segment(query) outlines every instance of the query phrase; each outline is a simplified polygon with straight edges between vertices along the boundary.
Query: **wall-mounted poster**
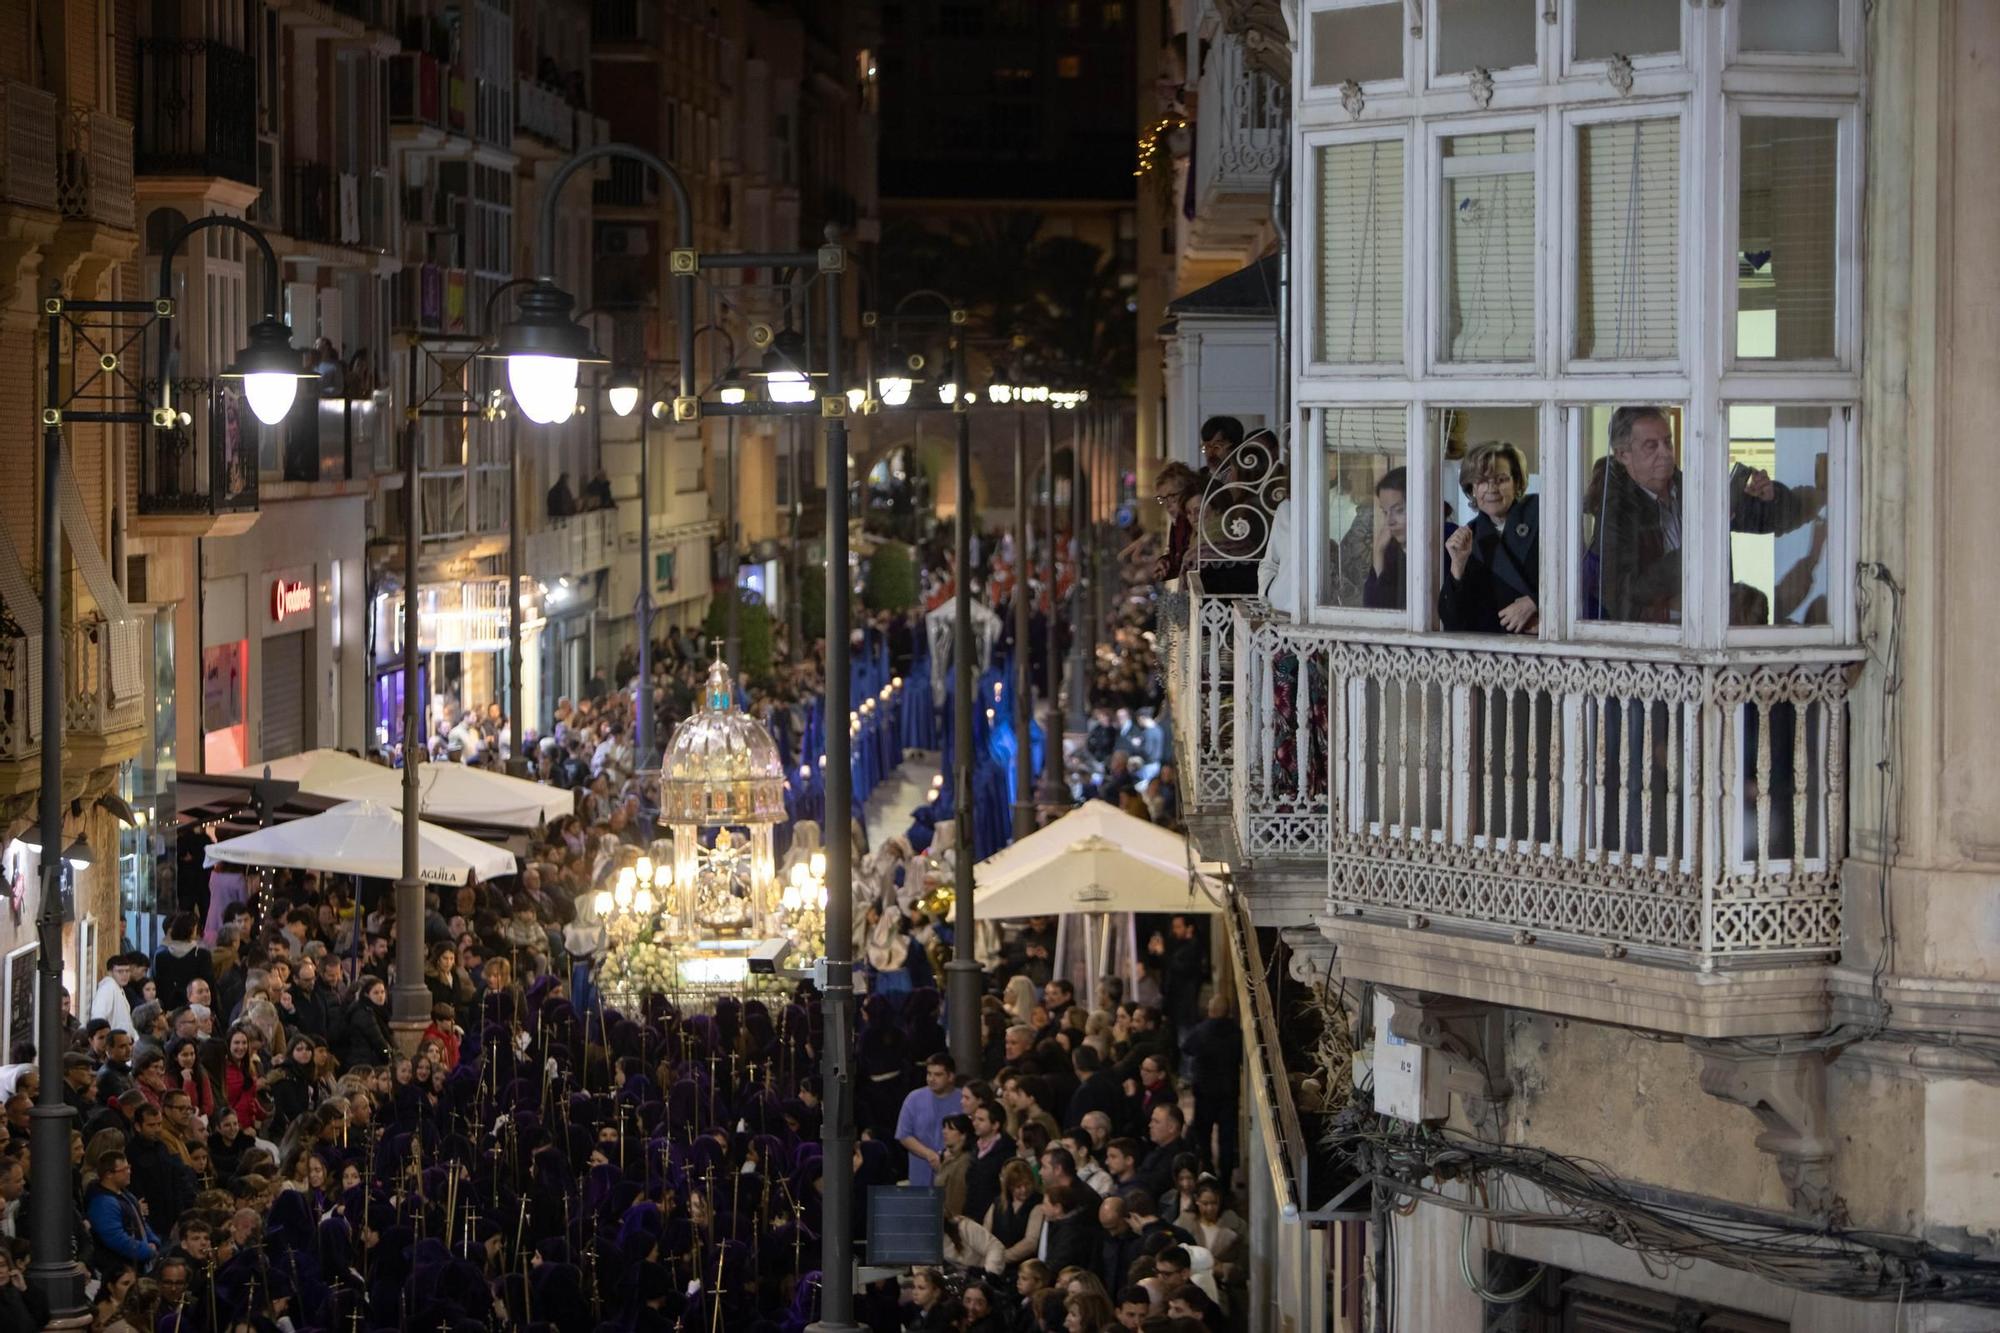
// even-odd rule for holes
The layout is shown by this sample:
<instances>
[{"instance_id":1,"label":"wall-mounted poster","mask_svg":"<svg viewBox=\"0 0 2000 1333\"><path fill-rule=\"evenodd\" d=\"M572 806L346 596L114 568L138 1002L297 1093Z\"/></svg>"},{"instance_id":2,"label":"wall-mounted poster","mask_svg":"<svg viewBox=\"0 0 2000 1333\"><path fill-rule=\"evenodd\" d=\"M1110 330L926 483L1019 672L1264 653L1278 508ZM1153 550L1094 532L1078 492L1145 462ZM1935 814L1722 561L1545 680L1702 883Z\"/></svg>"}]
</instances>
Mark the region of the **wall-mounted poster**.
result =
<instances>
[{"instance_id":1,"label":"wall-mounted poster","mask_svg":"<svg viewBox=\"0 0 2000 1333\"><path fill-rule=\"evenodd\" d=\"M7 954L0 968L0 1005L4 1005L4 1013L0 1015L0 1028L4 1028L6 1049L5 1054L9 1056L24 1043L30 1044L34 1041L36 1013L38 943L30 943Z\"/></svg>"}]
</instances>

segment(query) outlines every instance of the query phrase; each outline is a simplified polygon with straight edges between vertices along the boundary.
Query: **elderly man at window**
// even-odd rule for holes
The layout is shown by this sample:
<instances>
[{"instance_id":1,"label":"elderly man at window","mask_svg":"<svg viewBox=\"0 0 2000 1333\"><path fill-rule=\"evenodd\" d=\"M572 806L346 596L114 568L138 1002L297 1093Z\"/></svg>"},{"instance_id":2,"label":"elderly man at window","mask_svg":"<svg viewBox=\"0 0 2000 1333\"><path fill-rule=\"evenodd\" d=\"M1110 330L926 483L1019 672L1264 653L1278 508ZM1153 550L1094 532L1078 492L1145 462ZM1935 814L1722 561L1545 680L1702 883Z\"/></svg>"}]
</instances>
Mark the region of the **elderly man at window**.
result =
<instances>
[{"instance_id":1,"label":"elderly man at window","mask_svg":"<svg viewBox=\"0 0 2000 1333\"><path fill-rule=\"evenodd\" d=\"M1585 525L1591 533L1582 568L1583 618L1672 625L1681 621L1682 481L1671 424L1664 410L1655 406L1624 406L1613 414L1609 432L1610 453L1594 470L1584 497ZM1731 532L1780 535L1804 525L1820 513L1823 498L1812 487L1788 487L1774 481L1766 471L1739 465L1732 469L1729 482Z\"/></svg>"}]
</instances>

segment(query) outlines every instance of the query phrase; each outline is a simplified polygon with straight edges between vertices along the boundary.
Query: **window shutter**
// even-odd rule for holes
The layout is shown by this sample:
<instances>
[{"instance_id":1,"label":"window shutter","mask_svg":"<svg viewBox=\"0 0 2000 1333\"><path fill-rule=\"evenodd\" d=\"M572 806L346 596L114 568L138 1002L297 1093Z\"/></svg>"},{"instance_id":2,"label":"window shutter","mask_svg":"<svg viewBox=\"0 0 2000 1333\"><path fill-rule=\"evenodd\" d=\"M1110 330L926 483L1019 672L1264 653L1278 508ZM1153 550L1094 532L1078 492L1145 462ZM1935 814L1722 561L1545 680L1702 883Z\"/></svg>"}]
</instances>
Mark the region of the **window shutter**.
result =
<instances>
[{"instance_id":1,"label":"window shutter","mask_svg":"<svg viewBox=\"0 0 2000 1333\"><path fill-rule=\"evenodd\" d=\"M1403 359L1403 203L1404 147L1399 139L1326 146L1319 150L1320 188L1319 230L1320 272L1320 311L1316 360L1347 364L1400 363Z\"/></svg>"},{"instance_id":2,"label":"window shutter","mask_svg":"<svg viewBox=\"0 0 2000 1333\"><path fill-rule=\"evenodd\" d=\"M1534 356L1536 219L1535 176L1532 168L1533 132L1510 131L1497 134L1463 136L1449 141L1444 184L1447 192L1446 359L1456 362L1530 361ZM1452 171L1453 162L1499 155L1517 159L1528 169L1517 171Z\"/></svg>"},{"instance_id":3,"label":"window shutter","mask_svg":"<svg viewBox=\"0 0 2000 1333\"><path fill-rule=\"evenodd\" d=\"M1576 355L1584 359L1665 360L1677 355L1678 302L1679 122L1671 118L1585 126L1580 133L1578 320Z\"/></svg>"}]
</instances>

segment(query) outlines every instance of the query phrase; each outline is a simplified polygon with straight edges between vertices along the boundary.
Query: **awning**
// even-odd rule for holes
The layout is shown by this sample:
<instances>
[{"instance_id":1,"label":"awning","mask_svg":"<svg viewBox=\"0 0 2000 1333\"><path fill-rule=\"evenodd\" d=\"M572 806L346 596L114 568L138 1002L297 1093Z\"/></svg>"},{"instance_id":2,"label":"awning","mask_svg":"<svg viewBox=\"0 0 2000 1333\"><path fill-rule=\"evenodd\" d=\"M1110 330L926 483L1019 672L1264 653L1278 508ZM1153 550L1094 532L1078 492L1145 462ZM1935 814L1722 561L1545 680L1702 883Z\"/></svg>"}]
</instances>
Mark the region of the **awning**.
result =
<instances>
[{"instance_id":1,"label":"awning","mask_svg":"<svg viewBox=\"0 0 2000 1333\"><path fill-rule=\"evenodd\" d=\"M529 831L549 820L574 813L574 797L566 790L455 763L424 764L418 770L420 810L429 819ZM235 771L234 777L261 777L267 767L272 778L297 783L301 794L344 800L364 800L401 807L403 775L400 770L377 765L334 749L320 749Z\"/></svg>"},{"instance_id":2,"label":"awning","mask_svg":"<svg viewBox=\"0 0 2000 1333\"><path fill-rule=\"evenodd\" d=\"M402 818L397 810L374 802L349 801L320 814L267 827L244 836L215 843L205 848L205 863L304 869L388 879L402 875ZM516 868L513 853L427 822L419 822L419 876L425 884L463 885L475 874L483 881L512 875Z\"/></svg>"},{"instance_id":3,"label":"awning","mask_svg":"<svg viewBox=\"0 0 2000 1333\"><path fill-rule=\"evenodd\" d=\"M982 919L1004 919L1080 913L1216 913L1222 910L1218 887L1204 877L1191 878L1185 837L1120 811L1106 802L1093 800L977 865L975 869L975 910Z\"/></svg>"}]
</instances>

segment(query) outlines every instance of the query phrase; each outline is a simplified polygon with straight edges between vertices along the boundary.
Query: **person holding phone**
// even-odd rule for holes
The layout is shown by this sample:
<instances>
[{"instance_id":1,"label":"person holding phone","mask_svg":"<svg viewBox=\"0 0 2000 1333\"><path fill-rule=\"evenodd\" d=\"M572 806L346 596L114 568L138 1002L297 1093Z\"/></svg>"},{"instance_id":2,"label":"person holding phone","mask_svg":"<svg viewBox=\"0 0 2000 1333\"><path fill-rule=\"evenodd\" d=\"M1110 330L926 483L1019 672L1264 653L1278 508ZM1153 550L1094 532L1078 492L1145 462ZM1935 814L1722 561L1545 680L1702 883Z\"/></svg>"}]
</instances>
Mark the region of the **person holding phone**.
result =
<instances>
[{"instance_id":1,"label":"person holding phone","mask_svg":"<svg viewBox=\"0 0 2000 1333\"><path fill-rule=\"evenodd\" d=\"M1471 522L1454 530L1445 541L1446 568L1439 595L1439 619L1445 629L1452 632L1534 634L1539 626L1539 497L1526 494L1527 466L1521 451L1509 442L1491 441L1472 447L1460 465L1460 487L1477 510Z\"/></svg>"}]
</instances>

